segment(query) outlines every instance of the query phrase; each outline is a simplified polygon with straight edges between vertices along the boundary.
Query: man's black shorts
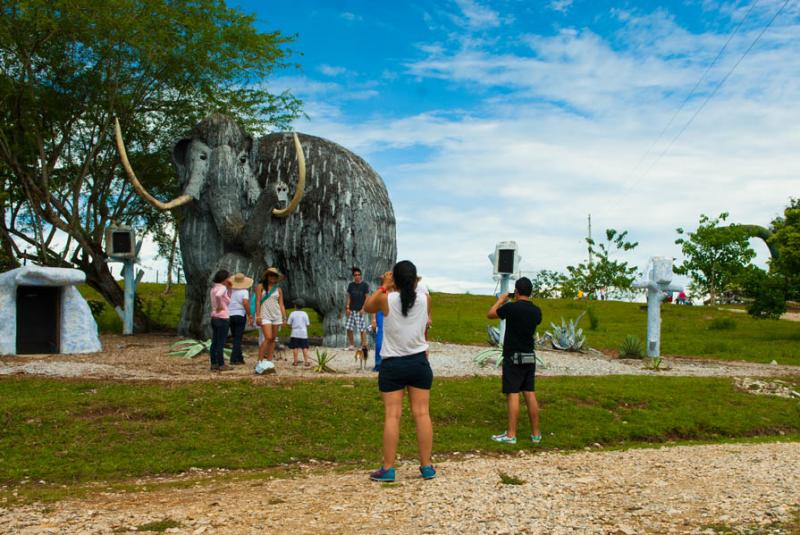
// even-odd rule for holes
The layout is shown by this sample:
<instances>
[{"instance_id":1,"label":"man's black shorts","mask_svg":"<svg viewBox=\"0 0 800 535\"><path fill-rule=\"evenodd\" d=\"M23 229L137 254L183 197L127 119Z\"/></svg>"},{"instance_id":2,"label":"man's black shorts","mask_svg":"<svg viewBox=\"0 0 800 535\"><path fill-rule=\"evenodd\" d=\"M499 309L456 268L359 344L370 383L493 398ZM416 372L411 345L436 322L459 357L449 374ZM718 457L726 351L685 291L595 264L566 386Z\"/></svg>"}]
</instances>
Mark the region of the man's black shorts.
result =
<instances>
[{"instance_id":1,"label":"man's black shorts","mask_svg":"<svg viewBox=\"0 0 800 535\"><path fill-rule=\"evenodd\" d=\"M291 337L287 346L291 349L305 349L309 348L309 343L308 338L301 338Z\"/></svg>"},{"instance_id":2,"label":"man's black shorts","mask_svg":"<svg viewBox=\"0 0 800 535\"><path fill-rule=\"evenodd\" d=\"M383 357L381 364L378 379L378 384L380 392L391 392L403 389L408 386L427 390L431 389L433 376L431 367L424 352L415 355L400 357Z\"/></svg>"},{"instance_id":3,"label":"man's black shorts","mask_svg":"<svg viewBox=\"0 0 800 535\"><path fill-rule=\"evenodd\" d=\"M523 391L535 392L535 364L512 364L505 358L502 365L502 390L503 394L516 393Z\"/></svg>"}]
</instances>

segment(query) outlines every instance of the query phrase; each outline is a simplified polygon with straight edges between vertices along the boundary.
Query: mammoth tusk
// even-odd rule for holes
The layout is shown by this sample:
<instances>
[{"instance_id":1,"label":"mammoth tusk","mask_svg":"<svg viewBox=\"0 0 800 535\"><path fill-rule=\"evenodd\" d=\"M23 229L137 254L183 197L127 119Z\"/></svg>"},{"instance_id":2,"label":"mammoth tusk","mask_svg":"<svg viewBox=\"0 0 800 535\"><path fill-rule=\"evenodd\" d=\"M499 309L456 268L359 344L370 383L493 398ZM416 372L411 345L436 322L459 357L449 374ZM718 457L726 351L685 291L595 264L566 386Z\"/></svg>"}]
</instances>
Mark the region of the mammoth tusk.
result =
<instances>
[{"instance_id":1,"label":"mammoth tusk","mask_svg":"<svg viewBox=\"0 0 800 535\"><path fill-rule=\"evenodd\" d=\"M296 187L296 191L294 196L285 209L273 209L272 214L277 217L285 217L293 213L302 198L304 191L306 170L304 153L298 137L296 133L293 133L295 148L297 153L298 163L298 182Z\"/></svg>"},{"instance_id":2,"label":"mammoth tusk","mask_svg":"<svg viewBox=\"0 0 800 535\"><path fill-rule=\"evenodd\" d=\"M169 210L185 204L193 200L191 195L185 194L178 197L167 203L163 203L152 196L147 191L141 184L135 174L128 160L122 137L121 128L118 119L115 117L115 134L116 146L124 169L134 189L142 198L155 207L161 210Z\"/></svg>"}]
</instances>

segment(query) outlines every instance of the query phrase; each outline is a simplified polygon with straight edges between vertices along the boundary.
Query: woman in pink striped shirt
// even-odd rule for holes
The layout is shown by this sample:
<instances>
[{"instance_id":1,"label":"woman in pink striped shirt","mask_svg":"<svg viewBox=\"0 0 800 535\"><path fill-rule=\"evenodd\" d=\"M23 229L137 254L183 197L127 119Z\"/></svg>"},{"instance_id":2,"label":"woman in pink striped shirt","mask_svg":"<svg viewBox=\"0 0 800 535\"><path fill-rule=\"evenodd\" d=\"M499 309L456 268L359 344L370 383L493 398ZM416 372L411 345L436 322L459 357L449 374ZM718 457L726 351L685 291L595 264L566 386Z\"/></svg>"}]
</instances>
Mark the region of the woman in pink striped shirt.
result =
<instances>
[{"instance_id":1,"label":"woman in pink striped shirt","mask_svg":"<svg viewBox=\"0 0 800 535\"><path fill-rule=\"evenodd\" d=\"M212 342L210 349L211 371L224 371L230 369L224 362L223 348L228 336L229 326L229 312L228 308L231 300L232 277L230 272L224 269L218 271L213 278L213 285L210 291Z\"/></svg>"}]
</instances>

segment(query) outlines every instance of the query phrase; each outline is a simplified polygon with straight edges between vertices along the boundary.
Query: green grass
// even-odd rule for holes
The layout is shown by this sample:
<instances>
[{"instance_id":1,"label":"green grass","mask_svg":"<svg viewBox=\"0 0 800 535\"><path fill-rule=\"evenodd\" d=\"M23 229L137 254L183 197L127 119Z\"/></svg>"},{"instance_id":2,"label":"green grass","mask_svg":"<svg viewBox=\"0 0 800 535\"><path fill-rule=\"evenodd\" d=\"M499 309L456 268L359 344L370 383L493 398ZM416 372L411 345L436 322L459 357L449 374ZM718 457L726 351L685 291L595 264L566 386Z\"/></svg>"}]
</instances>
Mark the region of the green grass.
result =
<instances>
[{"instance_id":1,"label":"green grass","mask_svg":"<svg viewBox=\"0 0 800 535\"><path fill-rule=\"evenodd\" d=\"M710 529L714 534L723 535L752 535L773 534L800 535L800 507L795 507L789 518L785 520L774 520L766 524L738 525L733 526L725 523L715 523L702 526L706 529Z\"/></svg>"},{"instance_id":2,"label":"green grass","mask_svg":"<svg viewBox=\"0 0 800 535\"><path fill-rule=\"evenodd\" d=\"M306 459L371 465L379 462L382 425L382 405L373 380L320 380L280 386L254 385L250 381L182 384L132 384L83 380L71 381L15 377L0 380L0 484L44 481L44 487L100 481L117 482L148 475L181 473L192 468L263 469ZM544 441L536 449L579 449L597 442L611 448L672 441L723 441L754 437L800 438L800 405L797 401L738 392L729 379L666 377L543 378L539 381ZM505 428L505 407L496 378L436 379L431 399L436 455L459 451L507 452L533 448L526 440L512 446L492 442L489 437ZM413 423L405 411L400 449L403 458L415 457ZM527 433L527 423L521 423L520 435Z\"/></svg>"},{"instance_id":3,"label":"green grass","mask_svg":"<svg viewBox=\"0 0 800 535\"><path fill-rule=\"evenodd\" d=\"M662 308L662 334L661 351L664 355L687 356L768 363L775 359L779 364L800 365L800 323L784 320L756 320L745 314L733 312L722 307L684 306L664 304ZM433 297L433 327L428 334L432 340L457 343L476 344L486 343L487 310L494 302L494 297L437 293ZM593 301L590 305L598 321L596 329L591 331L586 315L581 323L589 346L600 350L616 352L627 335L635 335L642 340L646 340L646 311L641 310L642 304L610 301ZM549 329L550 321L559 324L562 317L568 319L577 317L587 306L586 302L557 299L553 300L533 300L543 311L543 324L539 329L540 336ZM723 318L723 326L734 322L735 329L719 330L710 328L713 322Z\"/></svg>"},{"instance_id":4,"label":"green grass","mask_svg":"<svg viewBox=\"0 0 800 535\"><path fill-rule=\"evenodd\" d=\"M512 475L507 474L503 472L499 472L500 482L507 485L521 485L525 484L525 481Z\"/></svg>"},{"instance_id":5,"label":"green grass","mask_svg":"<svg viewBox=\"0 0 800 535\"><path fill-rule=\"evenodd\" d=\"M745 314L725 310L732 307L695 307L664 304L662 308L662 355L687 356L768 363L774 360L781 364L800 365L800 323L783 320L756 320ZM640 304L609 301L594 301L558 300L534 300L543 310L544 324L539 328L540 336L548 329L551 321L559 324L562 316L567 319L574 318L590 305L595 319L595 329L590 329L588 314L581 322L589 346L606 351L616 352L627 335L635 335L642 340L646 340L646 313ZM433 326L428 334L433 341L467 344L485 344L487 340L486 328L491 322L486 319L486 313L494 301L494 297L456 294L433 293ZM184 292L184 285L176 285L170 295L163 296L163 284L143 283L138 286L138 293L145 309L153 320L169 329L175 329L179 319ZM102 332L121 332L121 323L116 313L106 304L98 323ZM310 336L322 336L321 319L315 311L306 308L311 320ZM87 287L81 289L88 299L100 300L99 296Z\"/></svg>"},{"instance_id":6,"label":"green grass","mask_svg":"<svg viewBox=\"0 0 800 535\"><path fill-rule=\"evenodd\" d=\"M177 528L181 526L181 523L169 518L158 521L150 522L137 527L137 531L142 532L163 532L169 529L173 528Z\"/></svg>"}]
</instances>

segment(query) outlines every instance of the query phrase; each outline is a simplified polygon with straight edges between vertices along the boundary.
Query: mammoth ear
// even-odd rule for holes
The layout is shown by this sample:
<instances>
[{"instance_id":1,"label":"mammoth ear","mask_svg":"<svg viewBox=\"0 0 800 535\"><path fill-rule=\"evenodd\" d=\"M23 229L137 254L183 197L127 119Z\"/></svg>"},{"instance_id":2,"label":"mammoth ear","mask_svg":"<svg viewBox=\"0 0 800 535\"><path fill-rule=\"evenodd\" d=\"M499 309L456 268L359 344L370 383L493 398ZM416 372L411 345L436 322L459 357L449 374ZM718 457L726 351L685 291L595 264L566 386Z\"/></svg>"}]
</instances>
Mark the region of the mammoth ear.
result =
<instances>
[{"instance_id":1,"label":"mammoth ear","mask_svg":"<svg viewBox=\"0 0 800 535\"><path fill-rule=\"evenodd\" d=\"M175 165L178 175L180 181L183 182L186 180L186 159L188 154L188 150L192 140L188 138L185 138L178 141L173 148L172 157L173 164Z\"/></svg>"}]
</instances>

